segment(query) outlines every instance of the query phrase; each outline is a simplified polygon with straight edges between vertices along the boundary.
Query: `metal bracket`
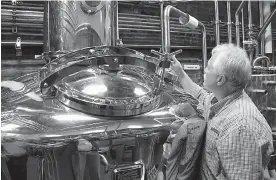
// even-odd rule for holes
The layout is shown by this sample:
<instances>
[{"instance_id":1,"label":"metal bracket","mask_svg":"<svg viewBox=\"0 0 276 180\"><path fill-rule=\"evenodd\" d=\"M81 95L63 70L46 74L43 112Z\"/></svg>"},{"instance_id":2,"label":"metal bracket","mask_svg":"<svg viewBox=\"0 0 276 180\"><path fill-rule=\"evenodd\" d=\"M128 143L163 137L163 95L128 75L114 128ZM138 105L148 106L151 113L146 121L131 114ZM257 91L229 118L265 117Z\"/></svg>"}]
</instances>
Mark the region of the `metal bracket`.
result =
<instances>
[{"instance_id":1,"label":"metal bracket","mask_svg":"<svg viewBox=\"0 0 276 180\"><path fill-rule=\"evenodd\" d=\"M21 42L21 38L19 37L18 37L15 44L16 54L16 56L22 56Z\"/></svg>"}]
</instances>

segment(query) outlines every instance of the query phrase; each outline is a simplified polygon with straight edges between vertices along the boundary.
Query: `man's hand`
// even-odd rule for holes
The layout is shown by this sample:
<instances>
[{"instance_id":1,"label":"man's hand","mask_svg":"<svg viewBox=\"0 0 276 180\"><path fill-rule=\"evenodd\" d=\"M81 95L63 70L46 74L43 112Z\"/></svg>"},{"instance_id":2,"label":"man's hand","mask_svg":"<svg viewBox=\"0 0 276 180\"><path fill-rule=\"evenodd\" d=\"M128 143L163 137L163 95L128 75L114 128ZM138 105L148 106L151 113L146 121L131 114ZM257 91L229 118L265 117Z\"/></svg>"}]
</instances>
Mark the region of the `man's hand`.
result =
<instances>
[{"instance_id":1,"label":"man's hand","mask_svg":"<svg viewBox=\"0 0 276 180\"><path fill-rule=\"evenodd\" d=\"M172 61L171 66L171 70L175 72L178 77L178 80L180 84L184 90L184 91L189 92L197 86L190 78L183 69L181 63L174 57L176 56L172 56L171 59Z\"/></svg>"},{"instance_id":2,"label":"man's hand","mask_svg":"<svg viewBox=\"0 0 276 180\"><path fill-rule=\"evenodd\" d=\"M171 70L173 70L179 78L183 77L185 73L180 62L176 59L175 55L173 55L171 60L172 60L171 66Z\"/></svg>"}]
</instances>

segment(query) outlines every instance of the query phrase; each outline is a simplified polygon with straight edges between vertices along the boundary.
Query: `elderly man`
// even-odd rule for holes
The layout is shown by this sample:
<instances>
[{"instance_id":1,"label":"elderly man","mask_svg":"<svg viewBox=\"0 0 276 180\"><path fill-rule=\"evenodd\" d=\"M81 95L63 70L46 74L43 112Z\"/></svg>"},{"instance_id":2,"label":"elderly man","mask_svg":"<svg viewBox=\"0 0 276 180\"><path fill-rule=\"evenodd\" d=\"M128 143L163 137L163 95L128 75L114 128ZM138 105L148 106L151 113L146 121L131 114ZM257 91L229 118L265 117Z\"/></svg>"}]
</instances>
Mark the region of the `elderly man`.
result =
<instances>
[{"instance_id":1,"label":"elderly man","mask_svg":"<svg viewBox=\"0 0 276 180\"><path fill-rule=\"evenodd\" d=\"M222 179L251 180L258 180L263 179L263 171L269 163L270 155L273 151L272 136L271 129L263 116L256 107L249 97L244 91L246 84L250 79L251 75L251 65L246 52L242 49L232 44L224 44L218 46L213 49L211 58L208 62L208 64L204 71L204 88L201 87L194 83L184 71L177 59L173 56L172 68L179 77L179 81L184 90L197 98L200 102L204 117L207 122L206 138L202 156L201 169L201 179Z\"/></svg>"}]
</instances>

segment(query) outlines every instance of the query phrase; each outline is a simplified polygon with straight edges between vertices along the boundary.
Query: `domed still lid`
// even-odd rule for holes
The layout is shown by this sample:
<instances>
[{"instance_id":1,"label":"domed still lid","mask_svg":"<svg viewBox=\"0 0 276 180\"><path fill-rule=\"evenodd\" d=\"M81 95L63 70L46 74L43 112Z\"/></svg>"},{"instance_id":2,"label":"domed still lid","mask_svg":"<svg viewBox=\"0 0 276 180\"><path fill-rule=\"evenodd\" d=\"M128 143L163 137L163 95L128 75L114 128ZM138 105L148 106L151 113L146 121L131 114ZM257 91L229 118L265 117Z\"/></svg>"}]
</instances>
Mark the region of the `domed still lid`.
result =
<instances>
[{"instance_id":1,"label":"domed still lid","mask_svg":"<svg viewBox=\"0 0 276 180\"><path fill-rule=\"evenodd\" d=\"M55 62L51 62L46 68L52 67L51 72L47 72L48 75L42 81L42 90L43 88L43 83L47 82L47 79L54 79L56 83L52 83L56 93L56 98L68 107L84 112L95 115L106 116L131 116L141 114L149 111L153 109L159 104L160 96L156 90L158 82L160 79L156 73L158 66L154 63L157 60L135 51L120 47L97 47L94 49L79 50L83 53L75 52L77 54L82 55L82 60L77 61L76 57L69 56L70 60L66 59L66 55L54 61L59 61L59 63ZM100 53L103 49L105 48L105 53ZM66 61L68 66L62 64ZM50 66L51 63L55 64L55 66Z\"/></svg>"}]
</instances>

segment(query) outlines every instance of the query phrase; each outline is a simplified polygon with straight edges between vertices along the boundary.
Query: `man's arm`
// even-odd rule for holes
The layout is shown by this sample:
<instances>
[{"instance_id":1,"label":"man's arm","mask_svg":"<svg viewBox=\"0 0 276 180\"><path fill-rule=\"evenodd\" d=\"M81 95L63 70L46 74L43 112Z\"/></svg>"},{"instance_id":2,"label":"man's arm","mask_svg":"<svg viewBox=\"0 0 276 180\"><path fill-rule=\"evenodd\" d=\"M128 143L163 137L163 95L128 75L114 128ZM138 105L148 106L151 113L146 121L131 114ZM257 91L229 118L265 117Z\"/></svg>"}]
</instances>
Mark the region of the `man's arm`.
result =
<instances>
[{"instance_id":1,"label":"man's arm","mask_svg":"<svg viewBox=\"0 0 276 180\"><path fill-rule=\"evenodd\" d=\"M173 60L171 69L176 73L177 77L178 75L178 80L184 91L192 95L199 100L199 101L203 106L203 110L206 110L211 105L211 101L212 101L214 97L212 93L209 93L206 91L201 87L194 82L193 81L183 69L179 61L173 55L172 60Z\"/></svg>"},{"instance_id":2,"label":"man's arm","mask_svg":"<svg viewBox=\"0 0 276 180\"><path fill-rule=\"evenodd\" d=\"M232 132L224 139L219 142L217 148L222 168L221 167L222 172L227 179L232 180L258 180L263 178L262 152L254 133L253 130L246 127L240 127Z\"/></svg>"}]
</instances>

